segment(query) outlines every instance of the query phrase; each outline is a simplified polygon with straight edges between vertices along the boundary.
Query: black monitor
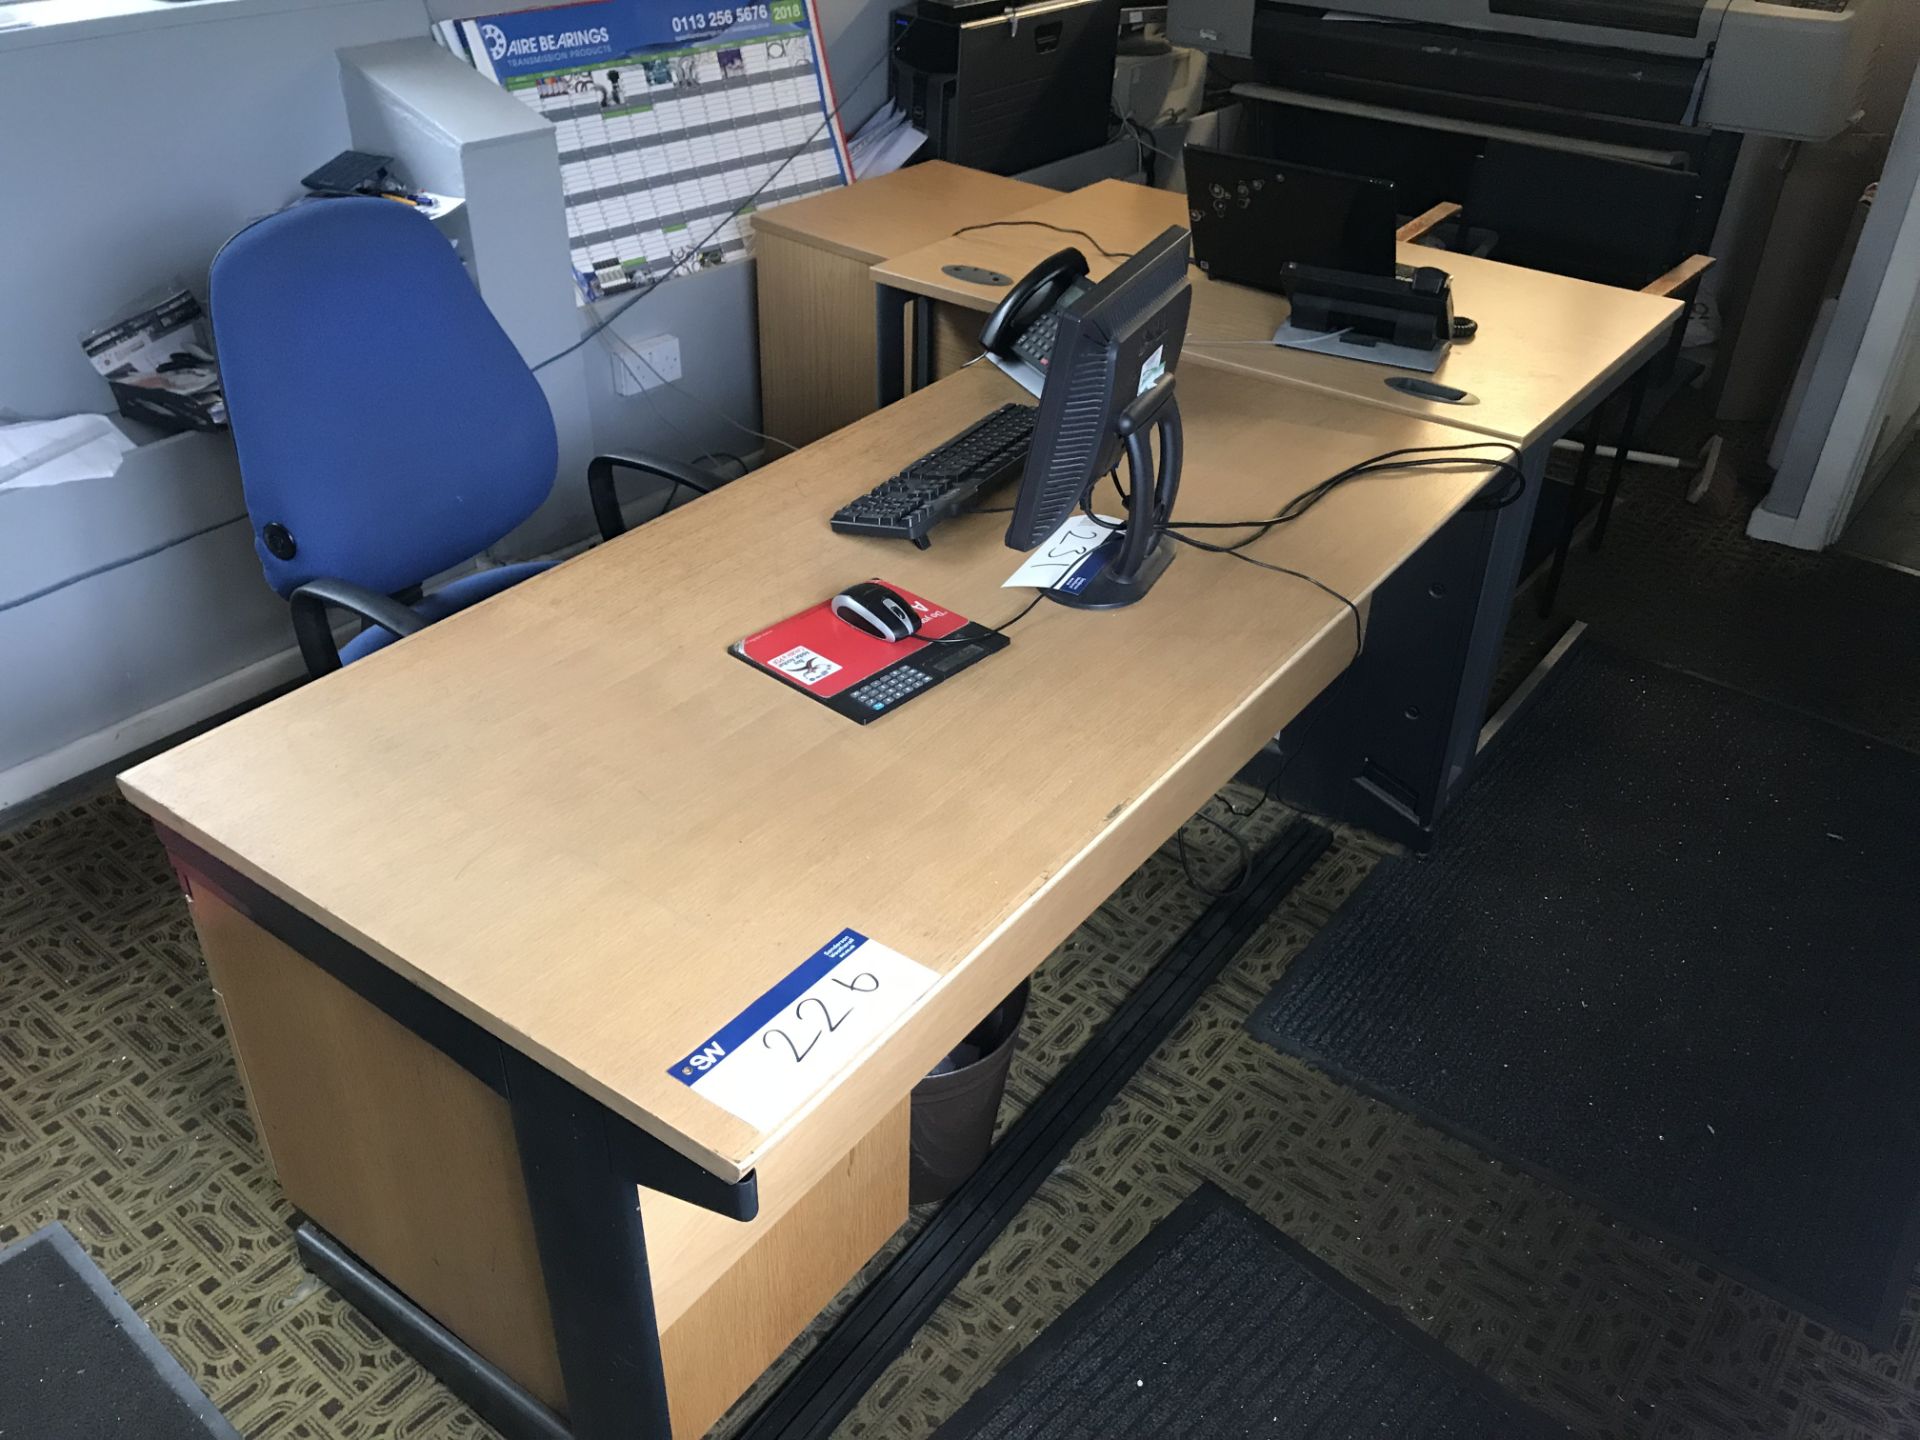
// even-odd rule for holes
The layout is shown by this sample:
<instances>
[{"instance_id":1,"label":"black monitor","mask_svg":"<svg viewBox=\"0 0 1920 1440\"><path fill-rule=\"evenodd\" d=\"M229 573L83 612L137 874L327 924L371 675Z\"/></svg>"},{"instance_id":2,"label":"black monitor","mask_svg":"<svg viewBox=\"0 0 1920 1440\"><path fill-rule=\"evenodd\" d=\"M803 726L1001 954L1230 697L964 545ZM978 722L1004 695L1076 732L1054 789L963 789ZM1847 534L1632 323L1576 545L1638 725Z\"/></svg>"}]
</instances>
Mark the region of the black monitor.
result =
<instances>
[{"instance_id":1,"label":"black monitor","mask_svg":"<svg viewBox=\"0 0 1920 1440\"><path fill-rule=\"evenodd\" d=\"M1196 264L1210 277L1272 291L1283 292L1285 267L1291 264L1383 276L1396 274L1396 189L1390 181L1191 146L1185 149L1186 182Z\"/></svg>"},{"instance_id":2,"label":"black monitor","mask_svg":"<svg viewBox=\"0 0 1920 1440\"><path fill-rule=\"evenodd\" d=\"M1141 599L1170 562L1174 545L1165 535L1179 481L1182 431L1172 389L1190 310L1188 231L1175 226L1161 233L1061 312L1027 462L1005 543L1019 551L1034 550L1089 500L1096 484L1126 459L1130 478L1125 526L1104 548L1105 564L1082 567L1072 587L1047 590L1048 598L1080 608L1115 608ZM1149 437L1159 441L1156 464Z\"/></svg>"}]
</instances>

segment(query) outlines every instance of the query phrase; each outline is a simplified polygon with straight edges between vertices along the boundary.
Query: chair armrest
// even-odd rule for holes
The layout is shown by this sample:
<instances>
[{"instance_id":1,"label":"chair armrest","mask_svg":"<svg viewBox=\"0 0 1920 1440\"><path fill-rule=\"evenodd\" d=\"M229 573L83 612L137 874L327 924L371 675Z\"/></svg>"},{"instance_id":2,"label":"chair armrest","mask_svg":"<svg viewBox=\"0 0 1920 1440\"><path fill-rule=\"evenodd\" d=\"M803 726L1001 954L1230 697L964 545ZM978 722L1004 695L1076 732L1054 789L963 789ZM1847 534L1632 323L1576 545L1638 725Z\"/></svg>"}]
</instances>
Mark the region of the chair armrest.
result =
<instances>
[{"instance_id":1,"label":"chair armrest","mask_svg":"<svg viewBox=\"0 0 1920 1440\"><path fill-rule=\"evenodd\" d=\"M1694 254L1663 275L1643 287L1641 293L1661 297L1674 296L1698 282L1716 263L1713 257L1702 254Z\"/></svg>"},{"instance_id":2,"label":"chair armrest","mask_svg":"<svg viewBox=\"0 0 1920 1440\"><path fill-rule=\"evenodd\" d=\"M703 495L716 488L716 478L689 466L649 456L614 454L597 455L588 466L588 489L595 519L603 539L610 540L625 533L626 525L619 508L614 481L615 469L635 470L667 481L676 489L683 486Z\"/></svg>"},{"instance_id":3,"label":"chair armrest","mask_svg":"<svg viewBox=\"0 0 1920 1440\"><path fill-rule=\"evenodd\" d=\"M1402 243L1413 243L1435 228L1459 215L1462 209L1461 205L1455 202L1441 202L1398 228L1395 239Z\"/></svg>"},{"instance_id":4,"label":"chair armrest","mask_svg":"<svg viewBox=\"0 0 1920 1440\"><path fill-rule=\"evenodd\" d=\"M296 639L310 676L315 679L342 666L327 611L331 605L345 608L400 638L423 630L427 624L418 614L396 600L345 580L322 577L301 585L289 597Z\"/></svg>"}]
</instances>

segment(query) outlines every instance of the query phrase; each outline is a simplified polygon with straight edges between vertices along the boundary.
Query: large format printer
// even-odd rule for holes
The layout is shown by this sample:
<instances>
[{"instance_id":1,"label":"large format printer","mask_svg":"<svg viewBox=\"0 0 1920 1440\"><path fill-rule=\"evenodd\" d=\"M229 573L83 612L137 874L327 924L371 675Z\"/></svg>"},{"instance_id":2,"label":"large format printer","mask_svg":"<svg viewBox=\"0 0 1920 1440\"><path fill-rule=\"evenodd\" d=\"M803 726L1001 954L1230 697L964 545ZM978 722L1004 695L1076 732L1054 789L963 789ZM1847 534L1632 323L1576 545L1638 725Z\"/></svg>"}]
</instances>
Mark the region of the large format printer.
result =
<instances>
[{"instance_id":1,"label":"large format printer","mask_svg":"<svg viewBox=\"0 0 1920 1440\"><path fill-rule=\"evenodd\" d=\"M1175 43L1255 60L1272 84L1421 111L1457 111L1464 103L1512 122L1564 112L1715 130L1821 141L1841 133L1853 120L1887 0L1347 0L1337 8L1269 0L1170 0L1169 36Z\"/></svg>"}]
</instances>

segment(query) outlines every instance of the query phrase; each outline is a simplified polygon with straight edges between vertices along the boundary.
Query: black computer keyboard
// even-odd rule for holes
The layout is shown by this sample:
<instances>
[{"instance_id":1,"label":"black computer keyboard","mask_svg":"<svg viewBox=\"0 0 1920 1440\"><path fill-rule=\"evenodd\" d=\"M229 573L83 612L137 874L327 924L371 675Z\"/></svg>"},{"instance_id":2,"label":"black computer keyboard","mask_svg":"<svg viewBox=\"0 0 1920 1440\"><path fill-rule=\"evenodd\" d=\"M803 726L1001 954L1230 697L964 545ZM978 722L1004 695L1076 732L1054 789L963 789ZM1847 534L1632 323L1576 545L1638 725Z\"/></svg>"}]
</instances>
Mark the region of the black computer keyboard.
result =
<instances>
[{"instance_id":1,"label":"black computer keyboard","mask_svg":"<svg viewBox=\"0 0 1920 1440\"><path fill-rule=\"evenodd\" d=\"M840 533L912 540L922 548L928 547L927 533L938 523L964 510L977 494L1022 471L1033 434L1037 406L1009 403L834 513L830 527Z\"/></svg>"}]
</instances>

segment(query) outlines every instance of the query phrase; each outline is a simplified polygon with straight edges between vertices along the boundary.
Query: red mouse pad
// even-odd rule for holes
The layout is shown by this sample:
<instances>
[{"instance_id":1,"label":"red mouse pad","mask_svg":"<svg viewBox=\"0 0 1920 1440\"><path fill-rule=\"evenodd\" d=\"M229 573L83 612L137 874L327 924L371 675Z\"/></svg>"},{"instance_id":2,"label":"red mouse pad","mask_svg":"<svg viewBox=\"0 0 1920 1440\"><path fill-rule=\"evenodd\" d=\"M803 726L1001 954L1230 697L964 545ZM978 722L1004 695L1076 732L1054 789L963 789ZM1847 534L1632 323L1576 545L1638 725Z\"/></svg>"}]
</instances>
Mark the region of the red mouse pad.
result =
<instances>
[{"instance_id":1,"label":"red mouse pad","mask_svg":"<svg viewBox=\"0 0 1920 1440\"><path fill-rule=\"evenodd\" d=\"M904 598L920 616L920 630L911 638L892 643L867 634L835 616L826 600L731 645L728 652L860 724L869 723L1010 643L1007 637L886 581L878 581Z\"/></svg>"}]
</instances>

